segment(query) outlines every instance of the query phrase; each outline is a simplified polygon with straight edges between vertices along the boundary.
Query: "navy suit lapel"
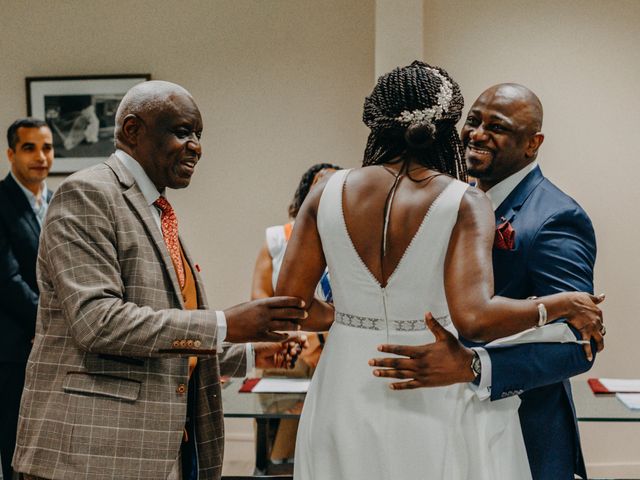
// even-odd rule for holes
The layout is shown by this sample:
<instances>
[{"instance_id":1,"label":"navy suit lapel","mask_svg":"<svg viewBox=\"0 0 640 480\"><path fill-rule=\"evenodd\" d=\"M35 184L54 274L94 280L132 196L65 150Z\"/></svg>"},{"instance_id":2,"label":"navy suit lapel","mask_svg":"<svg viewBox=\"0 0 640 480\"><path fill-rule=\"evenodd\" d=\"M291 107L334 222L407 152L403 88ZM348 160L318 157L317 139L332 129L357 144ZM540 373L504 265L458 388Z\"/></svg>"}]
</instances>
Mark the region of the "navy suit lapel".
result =
<instances>
[{"instance_id":1,"label":"navy suit lapel","mask_svg":"<svg viewBox=\"0 0 640 480\"><path fill-rule=\"evenodd\" d=\"M40 226L31 206L25 194L10 173L5 179L5 183L8 195L14 200L16 208L16 217L24 219L33 231L36 238L39 238L40 232Z\"/></svg>"},{"instance_id":2,"label":"navy suit lapel","mask_svg":"<svg viewBox=\"0 0 640 480\"><path fill-rule=\"evenodd\" d=\"M544 178L539 167L537 167L527 175L506 198L495 211L496 225L507 221L511 222L524 203L536 187Z\"/></svg>"}]
</instances>

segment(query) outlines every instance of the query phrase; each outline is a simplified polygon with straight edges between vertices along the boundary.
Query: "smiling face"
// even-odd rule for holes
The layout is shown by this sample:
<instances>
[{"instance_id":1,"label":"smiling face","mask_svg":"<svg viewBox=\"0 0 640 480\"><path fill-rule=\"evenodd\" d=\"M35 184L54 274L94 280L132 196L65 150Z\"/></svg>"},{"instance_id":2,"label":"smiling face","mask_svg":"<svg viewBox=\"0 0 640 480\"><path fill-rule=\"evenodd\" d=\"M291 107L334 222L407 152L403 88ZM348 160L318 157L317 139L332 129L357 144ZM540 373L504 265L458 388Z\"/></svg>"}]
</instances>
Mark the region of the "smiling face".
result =
<instances>
[{"instance_id":1,"label":"smiling face","mask_svg":"<svg viewBox=\"0 0 640 480\"><path fill-rule=\"evenodd\" d=\"M184 188L188 186L202 152L200 141L203 126L200 112L191 96L179 92L168 95L165 101L157 108L139 115L135 120L140 122L136 129L136 144L134 148L133 156L142 166L159 191L167 187L175 189Z\"/></svg>"},{"instance_id":2,"label":"smiling face","mask_svg":"<svg viewBox=\"0 0 640 480\"><path fill-rule=\"evenodd\" d=\"M9 148L7 153L11 166L12 172L21 184L32 192L37 195L41 188L44 181L47 177L53 162L54 155L52 135L51 131L46 125L38 128L20 127L17 131L18 140L14 148Z\"/></svg>"},{"instance_id":3,"label":"smiling face","mask_svg":"<svg viewBox=\"0 0 640 480\"><path fill-rule=\"evenodd\" d=\"M544 137L538 130L541 126L542 110L536 97L527 89L518 85L503 84L489 89L478 98L471 108L461 132L461 136L465 152L465 158L469 175L478 179L478 186L485 191L516 172L535 160L538 149Z\"/></svg>"}]
</instances>

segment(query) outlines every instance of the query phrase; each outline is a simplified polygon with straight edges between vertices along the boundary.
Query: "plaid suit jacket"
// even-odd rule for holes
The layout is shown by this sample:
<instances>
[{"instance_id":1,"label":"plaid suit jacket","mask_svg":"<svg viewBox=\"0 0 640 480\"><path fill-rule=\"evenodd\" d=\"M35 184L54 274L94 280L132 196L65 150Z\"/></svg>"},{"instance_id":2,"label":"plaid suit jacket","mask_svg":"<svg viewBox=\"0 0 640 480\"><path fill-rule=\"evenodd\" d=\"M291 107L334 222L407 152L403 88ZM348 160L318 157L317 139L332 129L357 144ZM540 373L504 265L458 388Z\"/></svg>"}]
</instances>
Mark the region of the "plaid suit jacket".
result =
<instances>
[{"instance_id":1,"label":"plaid suit jacket","mask_svg":"<svg viewBox=\"0 0 640 480\"><path fill-rule=\"evenodd\" d=\"M59 188L51 202L42 233L38 262L40 296L34 345L28 362L25 387L22 399L14 462L15 470L50 479L166 479L179 453L185 420L188 378L188 355L202 356L197 369L196 437L201 480L220 478L223 450L223 421L219 378L221 369L224 374L245 375L245 349L243 345L228 346L216 353L217 327L214 312L208 310L201 279L194 268L200 310L186 310L172 263L161 234L145 200L129 171L113 155L107 162L72 175Z\"/></svg>"}]
</instances>

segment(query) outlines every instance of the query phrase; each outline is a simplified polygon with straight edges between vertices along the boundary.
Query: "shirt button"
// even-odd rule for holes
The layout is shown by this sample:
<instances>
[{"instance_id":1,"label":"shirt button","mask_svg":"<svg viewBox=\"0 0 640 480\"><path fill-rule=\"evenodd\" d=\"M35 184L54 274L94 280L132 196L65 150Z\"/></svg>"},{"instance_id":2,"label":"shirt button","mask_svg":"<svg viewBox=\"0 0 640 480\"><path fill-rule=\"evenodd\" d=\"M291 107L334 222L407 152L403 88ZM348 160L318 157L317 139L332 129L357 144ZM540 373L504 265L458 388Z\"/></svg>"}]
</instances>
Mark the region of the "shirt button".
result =
<instances>
[{"instance_id":1,"label":"shirt button","mask_svg":"<svg viewBox=\"0 0 640 480\"><path fill-rule=\"evenodd\" d=\"M179 346L183 348L187 346L187 342L184 338L183 340L180 340L179 344L181 345Z\"/></svg>"},{"instance_id":2,"label":"shirt button","mask_svg":"<svg viewBox=\"0 0 640 480\"><path fill-rule=\"evenodd\" d=\"M177 393L180 394L184 394L186 391L186 385L184 384L179 384L176 390Z\"/></svg>"},{"instance_id":3,"label":"shirt button","mask_svg":"<svg viewBox=\"0 0 640 480\"><path fill-rule=\"evenodd\" d=\"M193 348L194 344L194 341L190 339L188 340L187 341L187 347L189 348Z\"/></svg>"},{"instance_id":4,"label":"shirt button","mask_svg":"<svg viewBox=\"0 0 640 480\"><path fill-rule=\"evenodd\" d=\"M200 348L201 344L201 341L199 340L195 340L193 343L194 347L196 348Z\"/></svg>"},{"instance_id":5,"label":"shirt button","mask_svg":"<svg viewBox=\"0 0 640 480\"><path fill-rule=\"evenodd\" d=\"M177 348L181 345L180 344L179 340L175 340L172 342L172 346L175 348Z\"/></svg>"}]
</instances>

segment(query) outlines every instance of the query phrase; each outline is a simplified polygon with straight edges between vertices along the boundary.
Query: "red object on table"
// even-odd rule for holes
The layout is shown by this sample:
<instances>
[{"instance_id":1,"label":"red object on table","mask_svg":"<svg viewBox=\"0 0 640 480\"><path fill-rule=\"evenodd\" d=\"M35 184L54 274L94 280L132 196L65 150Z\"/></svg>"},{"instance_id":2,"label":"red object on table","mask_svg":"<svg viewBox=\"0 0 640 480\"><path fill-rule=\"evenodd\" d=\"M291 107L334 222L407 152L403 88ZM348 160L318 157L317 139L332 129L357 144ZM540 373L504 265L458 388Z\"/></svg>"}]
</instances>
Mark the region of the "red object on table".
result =
<instances>
[{"instance_id":1,"label":"red object on table","mask_svg":"<svg viewBox=\"0 0 640 480\"><path fill-rule=\"evenodd\" d=\"M587 381L593 393L616 393L610 391L601 383L599 379L595 378L591 378L587 380Z\"/></svg>"},{"instance_id":2,"label":"red object on table","mask_svg":"<svg viewBox=\"0 0 640 480\"><path fill-rule=\"evenodd\" d=\"M244 393L251 393L253 389L260 380L260 378L249 378L245 379L241 388L240 388L239 392Z\"/></svg>"}]
</instances>

